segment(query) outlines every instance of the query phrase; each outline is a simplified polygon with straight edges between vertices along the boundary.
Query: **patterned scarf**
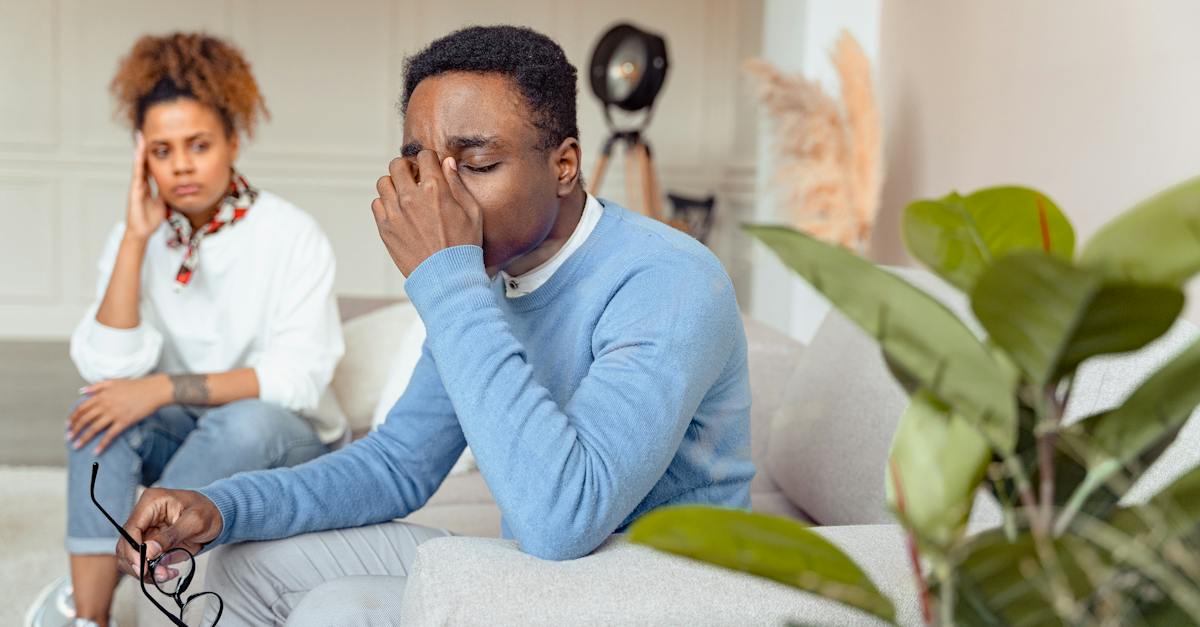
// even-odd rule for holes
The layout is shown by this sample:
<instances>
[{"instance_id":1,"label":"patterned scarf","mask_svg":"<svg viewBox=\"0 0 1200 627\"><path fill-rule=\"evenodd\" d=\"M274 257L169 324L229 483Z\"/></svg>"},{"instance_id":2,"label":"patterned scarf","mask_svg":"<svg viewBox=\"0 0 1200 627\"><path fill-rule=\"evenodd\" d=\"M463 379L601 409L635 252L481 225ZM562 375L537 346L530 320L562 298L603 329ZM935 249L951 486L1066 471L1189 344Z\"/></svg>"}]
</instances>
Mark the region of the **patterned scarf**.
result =
<instances>
[{"instance_id":1,"label":"patterned scarf","mask_svg":"<svg viewBox=\"0 0 1200 627\"><path fill-rule=\"evenodd\" d=\"M199 245L204 238L236 223L244 217L257 198L258 191L247 183L244 177L234 171L229 189L212 219L195 231L186 215L179 211L168 207L166 211L166 219L175 234L167 241L170 248L187 247L182 263L175 277L177 290L186 287L190 282L199 263Z\"/></svg>"}]
</instances>

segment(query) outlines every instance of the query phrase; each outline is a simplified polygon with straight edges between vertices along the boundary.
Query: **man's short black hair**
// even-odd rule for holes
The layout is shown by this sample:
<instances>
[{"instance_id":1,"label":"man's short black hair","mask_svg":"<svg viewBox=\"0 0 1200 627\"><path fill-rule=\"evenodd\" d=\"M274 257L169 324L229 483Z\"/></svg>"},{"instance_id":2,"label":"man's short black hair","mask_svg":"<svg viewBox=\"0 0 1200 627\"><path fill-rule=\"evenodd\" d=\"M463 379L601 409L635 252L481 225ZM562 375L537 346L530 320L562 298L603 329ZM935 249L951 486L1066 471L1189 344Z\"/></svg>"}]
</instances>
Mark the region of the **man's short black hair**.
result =
<instances>
[{"instance_id":1,"label":"man's short black hair","mask_svg":"<svg viewBox=\"0 0 1200 627\"><path fill-rule=\"evenodd\" d=\"M515 83L534 115L533 125L541 131L542 139L538 148L547 149L555 147L568 137L579 138L576 116L576 90L577 72L559 45L548 37L526 27L504 26L475 26L459 30L439 39L406 60L404 71L404 90L401 102L401 112L406 114L410 96L423 79L450 72L492 73L507 76Z\"/></svg>"}]
</instances>

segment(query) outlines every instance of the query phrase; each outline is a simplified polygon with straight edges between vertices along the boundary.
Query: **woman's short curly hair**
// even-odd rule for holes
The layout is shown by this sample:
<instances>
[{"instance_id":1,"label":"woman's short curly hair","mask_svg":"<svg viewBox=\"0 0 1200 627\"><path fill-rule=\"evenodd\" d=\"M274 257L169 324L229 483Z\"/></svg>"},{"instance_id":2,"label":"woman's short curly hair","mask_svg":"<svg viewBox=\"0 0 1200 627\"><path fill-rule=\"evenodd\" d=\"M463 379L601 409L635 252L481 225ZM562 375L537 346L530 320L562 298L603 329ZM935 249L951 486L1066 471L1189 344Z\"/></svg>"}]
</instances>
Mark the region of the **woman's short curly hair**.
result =
<instances>
[{"instance_id":1,"label":"woman's short curly hair","mask_svg":"<svg viewBox=\"0 0 1200 627\"><path fill-rule=\"evenodd\" d=\"M144 36L137 41L128 56L122 59L110 86L118 104L118 115L123 116L134 129L140 129L150 105L184 98L189 98L217 110L230 136L239 131L251 137L259 119L270 116L248 63L236 47L220 39L203 34L178 32L164 36Z\"/></svg>"}]
</instances>

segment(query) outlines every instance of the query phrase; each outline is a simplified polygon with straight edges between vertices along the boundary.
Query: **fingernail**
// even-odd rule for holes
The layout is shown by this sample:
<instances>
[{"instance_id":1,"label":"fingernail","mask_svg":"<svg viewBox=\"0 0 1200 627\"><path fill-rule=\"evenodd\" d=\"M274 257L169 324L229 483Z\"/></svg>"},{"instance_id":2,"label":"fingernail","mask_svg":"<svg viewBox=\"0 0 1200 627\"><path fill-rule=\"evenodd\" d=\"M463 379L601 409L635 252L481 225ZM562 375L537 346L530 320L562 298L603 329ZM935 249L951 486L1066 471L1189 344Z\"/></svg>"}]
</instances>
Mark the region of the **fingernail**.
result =
<instances>
[{"instance_id":1,"label":"fingernail","mask_svg":"<svg viewBox=\"0 0 1200 627\"><path fill-rule=\"evenodd\" d=\"M83 442L76 441L73 446L74 450L78 450L83 446Z\"/></svg>"},{"instance_id":2,"label":"fingernail","mask_svg":"<svg viewBox=\"0 0 1200 627\"><path fill-rule=\"evenodd\" d=\"M456 160L452 157L447 157L446 161L450 169L457 172L457 165Z\"/></svg>"},{"instance_id":3,"label":"fingernail","mask_svg":"<svg viewBox=\"0 0 1200 627\"><path fill-rule=\"evenodd\" d=\"M82 395L87 394L90 388L89 386L85 386L80 388L79 389L79 394Z\"/></svg>"},{"instance_id":4,"label":"fingernail","mask_svg":"<svg viewBox=\"0 0 1200 627\"><path fill-rule=\"evenodd\" d=\"M156 541L150 541L146 543L146 550L148 558L161 552L162 548L160 544Z\"/></svg>"},{"instance_id":5,"label":"fingernail","mask_svg":"<svg viewBox=\"0 0 1200 627\"><path fill-rule=\"evenodd\" d=\"M102 448L98 446L93 451L93 455L97 455L102 454L103 450Z\"/></svg>"}]
</instances>

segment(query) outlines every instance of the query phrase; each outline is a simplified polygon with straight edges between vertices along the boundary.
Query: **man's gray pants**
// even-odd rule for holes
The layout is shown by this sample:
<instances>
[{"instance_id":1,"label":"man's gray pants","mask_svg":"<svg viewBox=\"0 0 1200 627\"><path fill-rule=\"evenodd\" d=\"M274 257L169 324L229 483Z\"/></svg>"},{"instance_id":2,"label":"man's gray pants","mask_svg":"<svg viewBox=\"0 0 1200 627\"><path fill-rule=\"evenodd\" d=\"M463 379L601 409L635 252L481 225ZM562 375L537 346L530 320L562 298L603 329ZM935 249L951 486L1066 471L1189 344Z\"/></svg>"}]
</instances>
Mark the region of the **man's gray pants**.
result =
<instances>
[{"instance_id":1,"label":"man's gray pants","mask_svg":"<svg viewBox=\"0 0 1200 627\"><path fill-rule=\"evenodd\" d=\"M225 604L219 626L224 627L274 625L285 624L296 627L378 625L398 625L409 568L415 558L417 546L428 539L451 535L447 532L402 522L391 522L369 526L312 533L275 541L251 542L219 547L210 556L202 589L220 594ZM205 623L210 625L215 608L209 605Z\"/></svg>"}]
</instances>

